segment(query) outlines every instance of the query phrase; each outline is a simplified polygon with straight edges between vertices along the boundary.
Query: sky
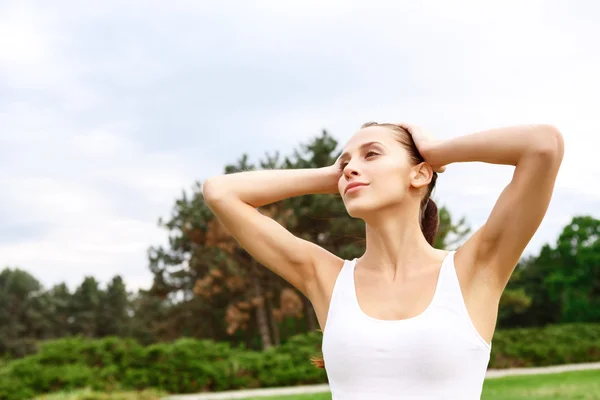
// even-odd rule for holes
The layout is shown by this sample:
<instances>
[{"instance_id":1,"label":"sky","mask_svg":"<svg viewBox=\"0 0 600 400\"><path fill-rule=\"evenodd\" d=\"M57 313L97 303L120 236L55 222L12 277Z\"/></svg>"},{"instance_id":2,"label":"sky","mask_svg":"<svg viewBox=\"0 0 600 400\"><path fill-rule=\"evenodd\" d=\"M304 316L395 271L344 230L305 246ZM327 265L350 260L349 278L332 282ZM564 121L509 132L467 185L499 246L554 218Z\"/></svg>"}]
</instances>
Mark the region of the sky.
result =
<instances>
[{"instance_id":1,"label":"sky","mask_svg":"<svg viewBox=\"0 0 600 400\"><path fill-rule=\"evenodd\" d=\"M159 217L168 218L175 201L196 182L220 173L245 152L256 162L268 152L288 153L326 130L342 144L366 121L406 121L423 126L442 139L505 126L546 122L559 128L565 137L565 156L547 216L525 252L534 255L544 243L554 244L562 228L576 215L600 216L600 166L597 160L600 141L600 59L596 38L600 37L600 3L590 0L572 1L339 1L335 0L173 1L36 2L3 0L0 9L0 266L24 268L48 287L63 281L73 288L90 275L104 284L118 273L126 280L129 289L148 288L152 280L147 261L147 248L167 244L167 232L157 225ZM452 165L440 177L434 198L456 217L466 217L473 230L484 223L497 198L512 176L512 167L473 163Z\"/></svg>"}]
</instances>

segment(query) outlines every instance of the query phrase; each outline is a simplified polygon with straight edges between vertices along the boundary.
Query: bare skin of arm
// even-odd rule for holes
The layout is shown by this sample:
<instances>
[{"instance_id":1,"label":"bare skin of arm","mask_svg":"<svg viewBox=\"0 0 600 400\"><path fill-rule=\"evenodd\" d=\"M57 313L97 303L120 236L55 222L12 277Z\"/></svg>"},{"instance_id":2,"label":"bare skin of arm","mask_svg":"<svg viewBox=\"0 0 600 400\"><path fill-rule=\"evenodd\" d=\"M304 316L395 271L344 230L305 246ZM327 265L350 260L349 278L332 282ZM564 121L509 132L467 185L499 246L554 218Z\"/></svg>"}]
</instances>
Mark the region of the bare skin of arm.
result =
<instances>
[{"instance_id":1,"label":"bare skin of arm","mask_svg":"<svg viewBox=\"0 0 600 400\"><path fill-rule=\"evenodd\" d=\"M260 213L257 208L296 196L311 194L338 193L337 184L340 174L335 166L321 168L310 169L268 170L243 172L213 177L205 181L203 187L203 194L209 208L245 250L259 262L280 276L308 297L315 309L322 325L327 309L335 277L343 265L343 260L317 245L295 236L274 220Z\"/></svg>"},{"instance_id":2,"label":"bare skin of arm","mask_svg":"<svg viewBox=\"0 0 600 400\"><path fill-rule=\"evenodd\" d=\"M456 253L456 268L471 316L479 330L486 339L491 339L496 323L498 302L524 250L542 222L549 205L564 152L564 142L561 133L552 125L531 125L489 130L444 141L422 143L422 153L426 161L435 167L453 163L474 161L515 166L513 178L500 195L485 224L466 241Z\"/></svg>"}]
</instances>

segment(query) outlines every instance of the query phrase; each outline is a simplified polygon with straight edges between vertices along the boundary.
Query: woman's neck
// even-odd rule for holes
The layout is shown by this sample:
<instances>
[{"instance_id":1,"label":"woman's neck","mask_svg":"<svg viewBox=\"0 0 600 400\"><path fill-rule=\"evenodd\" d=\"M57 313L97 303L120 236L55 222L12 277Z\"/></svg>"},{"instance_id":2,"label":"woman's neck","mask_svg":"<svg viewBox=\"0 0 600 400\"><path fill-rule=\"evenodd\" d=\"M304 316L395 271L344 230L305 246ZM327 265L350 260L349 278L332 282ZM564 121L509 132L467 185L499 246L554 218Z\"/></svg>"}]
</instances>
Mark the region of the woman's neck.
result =
<instances>
[{"instance_id":1,"label":"woman's neck","mask_svg":"<svg viewBox=\"0 0 600 400\"><path fill-rule=\"evenodd\" d=\"M411 275L425 262L437 256L436 251L426 240L421 230L418 211L418 207L403 207L399 209L378 210L376 219L366 221L366 251L360 259L360 263L366 266L380 271L388 279L393 280Z\"/></svg>"}]
</instances>

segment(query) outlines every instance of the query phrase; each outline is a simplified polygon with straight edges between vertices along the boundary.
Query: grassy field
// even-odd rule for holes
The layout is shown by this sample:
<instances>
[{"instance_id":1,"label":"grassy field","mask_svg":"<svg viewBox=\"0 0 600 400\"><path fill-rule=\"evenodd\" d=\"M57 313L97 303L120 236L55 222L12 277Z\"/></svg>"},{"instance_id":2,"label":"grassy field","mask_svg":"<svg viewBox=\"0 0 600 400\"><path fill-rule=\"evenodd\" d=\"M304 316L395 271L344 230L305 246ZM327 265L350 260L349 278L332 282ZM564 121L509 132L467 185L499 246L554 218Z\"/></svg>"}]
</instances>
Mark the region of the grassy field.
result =
<instances>
[{"instance_id":1,"label":"grassy field","mask_svg":"<svg viewBox=\"0 0 600 400\"><path fill-rule=\"evenodd\" d=\"M494 400L555 399L590 400L600 400L600 370L589 370L556 374L552 374L532 376L522 376L508 377L497 379L491 379L485 382L482 399L489 400Z\"/></svg>"},{"instance_id":2,"label":"grassy field","mask_svg":"<svg viewBox=\"0 0 600 400\"><path fill-rule=\"evenodd\" d=\"M554 374L510 377L490 379L485 382L482 400L545 400L549 399L574 400L600 400L600 370L591 370ZM34 400L157 400L165 395L155 391L100 393L87 390L82 390L70 393L58 393L39 397ZM253 398L248 400L330 400L332 396L328 393L307 395Z\"/></svg>"},{"instance_id":3,"label":"grassy field","mask_svg":"<svg viewBox=\"0 0 600 400\"><path fill-rule=\"evenodd\" d=\"M486 380L481 400L545 400L549 399L574 400L600 400L600 370L591 370L554 374L498 378ZM266 397L250 399L248 400L330 400L331 396L327 393L298 396Z\"/></svg>"},{"instance_id":4,"label":"grassy field","mask_svg":"<svg viewBox=\"0 0 600 400\"><path fill-rule=\"evenodd\" d=\"M111 393L95 392L87 389L70 392L62 392L38 397L34 400L158 400L166 396L164 393L152 390L125 392L115 392Z\"/></svg>"}]
</instances>

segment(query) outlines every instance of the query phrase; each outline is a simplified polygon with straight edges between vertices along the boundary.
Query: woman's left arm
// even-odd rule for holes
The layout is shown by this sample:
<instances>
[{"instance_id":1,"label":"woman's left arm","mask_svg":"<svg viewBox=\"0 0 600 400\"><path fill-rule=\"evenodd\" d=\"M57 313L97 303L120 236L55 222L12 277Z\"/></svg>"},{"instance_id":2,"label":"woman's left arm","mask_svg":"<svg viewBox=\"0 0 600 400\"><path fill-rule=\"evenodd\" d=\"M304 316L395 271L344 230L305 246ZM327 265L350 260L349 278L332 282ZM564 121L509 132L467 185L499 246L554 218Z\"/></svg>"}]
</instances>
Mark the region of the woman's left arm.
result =
<instances>
[{"instance_id":1,"label":"woman's left arm","mask_svg":"<svg viewBox=\"0 0 600 400\"><path fill-rule=\"evenodd\" d=\"M527 245L535 233L547 211L564 153L564 143L562 135L555 127L548 125L533 125L494 129L476 133L444 141L424 142L418 146L425 160L435 168L458 162L480 162L515 166L515 170L511 181L501 194L485 224L462 246L469 254L468 258L474 267L479 270L483 269L491 273L497 289L503 290Z\"/></svg>"}]
</instances>

